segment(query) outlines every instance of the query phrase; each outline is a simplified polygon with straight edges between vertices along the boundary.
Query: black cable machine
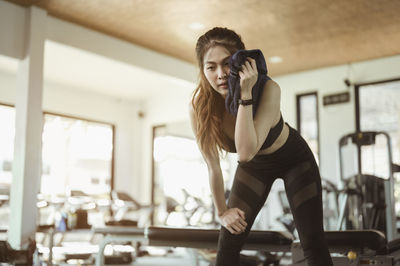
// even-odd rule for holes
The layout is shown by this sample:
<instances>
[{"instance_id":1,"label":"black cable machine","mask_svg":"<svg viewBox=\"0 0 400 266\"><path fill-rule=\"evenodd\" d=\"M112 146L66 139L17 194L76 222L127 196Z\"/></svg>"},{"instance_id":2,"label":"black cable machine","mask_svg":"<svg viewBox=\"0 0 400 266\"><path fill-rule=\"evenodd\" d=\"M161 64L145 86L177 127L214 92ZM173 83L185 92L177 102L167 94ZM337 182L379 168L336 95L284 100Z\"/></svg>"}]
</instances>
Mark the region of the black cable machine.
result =
<instances>
[{"instance_id":1,"label":"black cable machine","mask_svg":"<svg viewBox=\"0 0 400 266\"><path fill-rule=\"evenodd\" d=\"M393 164L391 142L390 137L387 132L366 131L364 132L357 132L345 135L339 141L339 152L340 174L341 181L344 185L343 191L344 195L340 209L337 230L350 229L355 229L359 230L368 229L375 229L384 232L388 241L399 238L396 226L395 201L394 196L394 172L398 171L398 166ZM375 147L377 138L382 136L386 140L387 172L387 176L379 176L363 173L362 157L363 147L368 146ZM351 144L355 146L355 153L353 157L355 164L355 173L345 178L345 169L343 151L345 147Z\"/></svg>"}]
</instances>

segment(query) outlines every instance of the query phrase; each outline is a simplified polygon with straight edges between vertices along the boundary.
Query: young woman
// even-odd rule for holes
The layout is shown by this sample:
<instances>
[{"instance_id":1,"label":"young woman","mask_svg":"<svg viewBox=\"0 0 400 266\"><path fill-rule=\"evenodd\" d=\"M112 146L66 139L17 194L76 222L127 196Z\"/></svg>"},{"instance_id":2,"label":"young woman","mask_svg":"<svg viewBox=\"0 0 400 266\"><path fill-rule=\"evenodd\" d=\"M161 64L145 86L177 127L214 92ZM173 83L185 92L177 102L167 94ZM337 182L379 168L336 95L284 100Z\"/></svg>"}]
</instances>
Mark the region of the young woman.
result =
<instances>
[{"instance_id":1,"label":"young woman","mask_svg":"<svg viewBox=\"0 0 400 266\"><path fill-rule=\"evenodd\" d=\"M230 266L239 265L241 249L259 211L264 204L275 179L280 178L284 179L285 188L304 253L309 265L330 266L332 262L324 237L323 227L321 181L317 165L310 149L298 132L283 121L280 110L280 86L270 78L265 84L254 118L253 117L251 101L245 101L239 105L236 117L230 114L225 108L224 100L228 93L227 79L230 72L228 61L232 54L245 48L240 36L230 29L217 27L208 31L198 39L196 47L197 58L200 70L200 79L190 106L191 123L200 149L208 166L210 187L221 224L216 265ZM238 164L228 203L225 202L223 180L219 157L222 150L238 153ZM240 70L240 100L252 100L252 89L257 80L258 74L255 60L249 57Z\"/></svg>"}]
</instances>

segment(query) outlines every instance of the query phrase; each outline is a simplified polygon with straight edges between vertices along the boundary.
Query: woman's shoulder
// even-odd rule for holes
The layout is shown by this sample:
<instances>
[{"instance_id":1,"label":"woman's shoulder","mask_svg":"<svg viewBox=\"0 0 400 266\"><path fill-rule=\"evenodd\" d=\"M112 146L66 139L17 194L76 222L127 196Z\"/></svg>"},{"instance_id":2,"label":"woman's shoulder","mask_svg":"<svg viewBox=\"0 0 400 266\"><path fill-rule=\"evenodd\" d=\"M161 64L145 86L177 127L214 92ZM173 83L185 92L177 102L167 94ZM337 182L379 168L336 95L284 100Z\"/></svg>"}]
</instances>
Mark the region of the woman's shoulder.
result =
<instances>
[{"instance_id":1,"label":"woman's shoulder","mask_svg":"<svg viewBox=\"0 0 400 266\"><path fill-rule=\"evenodd\" d=\"M264 90L262 94L263 101L267 99L270 100L272 100L276 98L276 97L280 98L280 95L281 89L278 83L275 81L271 79L268 79L264 86Z\"/></svg>"},{"instance_id":2,"label":"woman's shoulder","mask_svg":"<svg viewBox=\"0 0 400 266\"><path fill-rule=\"evenodd\" d=\"M280 87L278 83L272 79L268 79L266 83L265 84L264 88L271 89L280 89Z\"/></svg>"}]
</instances>

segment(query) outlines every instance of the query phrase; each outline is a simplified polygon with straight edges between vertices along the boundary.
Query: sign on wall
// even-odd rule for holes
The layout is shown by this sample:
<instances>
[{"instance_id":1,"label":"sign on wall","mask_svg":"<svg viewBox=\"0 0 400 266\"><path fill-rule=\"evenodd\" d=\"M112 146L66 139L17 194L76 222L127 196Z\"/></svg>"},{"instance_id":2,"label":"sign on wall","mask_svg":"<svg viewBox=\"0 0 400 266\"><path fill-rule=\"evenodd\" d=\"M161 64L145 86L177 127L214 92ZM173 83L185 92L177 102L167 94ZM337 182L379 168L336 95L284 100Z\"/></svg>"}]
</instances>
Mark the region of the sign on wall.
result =
<instances>
[{"instance_id":1,"label":"sign on wall","mask_svg":"<svg viewBox=\"0 0 400 266\"><path fill-rule=\"evenodd\" d=\"M329 105L344 103L349 102L350 100L350 93L348 92L344 92L342 93L332 94L323 96L323 104L324 106Z\"/></svg>"}]
</instances>

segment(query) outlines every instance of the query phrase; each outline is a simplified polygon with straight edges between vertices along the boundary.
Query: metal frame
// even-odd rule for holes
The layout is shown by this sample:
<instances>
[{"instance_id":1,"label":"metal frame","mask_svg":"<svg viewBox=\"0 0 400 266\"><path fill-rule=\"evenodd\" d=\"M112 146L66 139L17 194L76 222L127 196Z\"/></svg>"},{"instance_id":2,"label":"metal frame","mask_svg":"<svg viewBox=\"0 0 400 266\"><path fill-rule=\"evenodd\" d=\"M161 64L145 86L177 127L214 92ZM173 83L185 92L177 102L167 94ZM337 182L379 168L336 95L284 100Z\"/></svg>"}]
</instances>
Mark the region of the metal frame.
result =
<instances>
[{"instance_id":1,"label":"metal frame","mask_svg":"<svg viewBox=\"0 0 400 266\"><path fill-rule=\"evenodd\" d=\"M361 170L361 148L362 144L354 140L360 139L366 135L371 135L375 139L377 135L382 135L386 138L388 146L387 151L388 151L389 171L389 175L388 179L384 181L385 189L385 195L386 207L385 211L387 236L386 236L388 241L392 241L400 236L397 232L396 225L395 205L394 190L394 181L393 170L392 155L391 140L389 134L385 132L379 131L367 131L363 132L357 132L345 135L339 141L339 153L340 175L340 180L344 182L343 164L342 147L348 143L349 139L352 139L354 144L357 146L358 175L362 175ZM340 228L343 221L344 217L343 218L344 211L342 211L339 220L338 226ZM341 205L341 210L345 209L345 205ZM346 196L343 203L346 204Z\"/></svg>"}]
</instances>

